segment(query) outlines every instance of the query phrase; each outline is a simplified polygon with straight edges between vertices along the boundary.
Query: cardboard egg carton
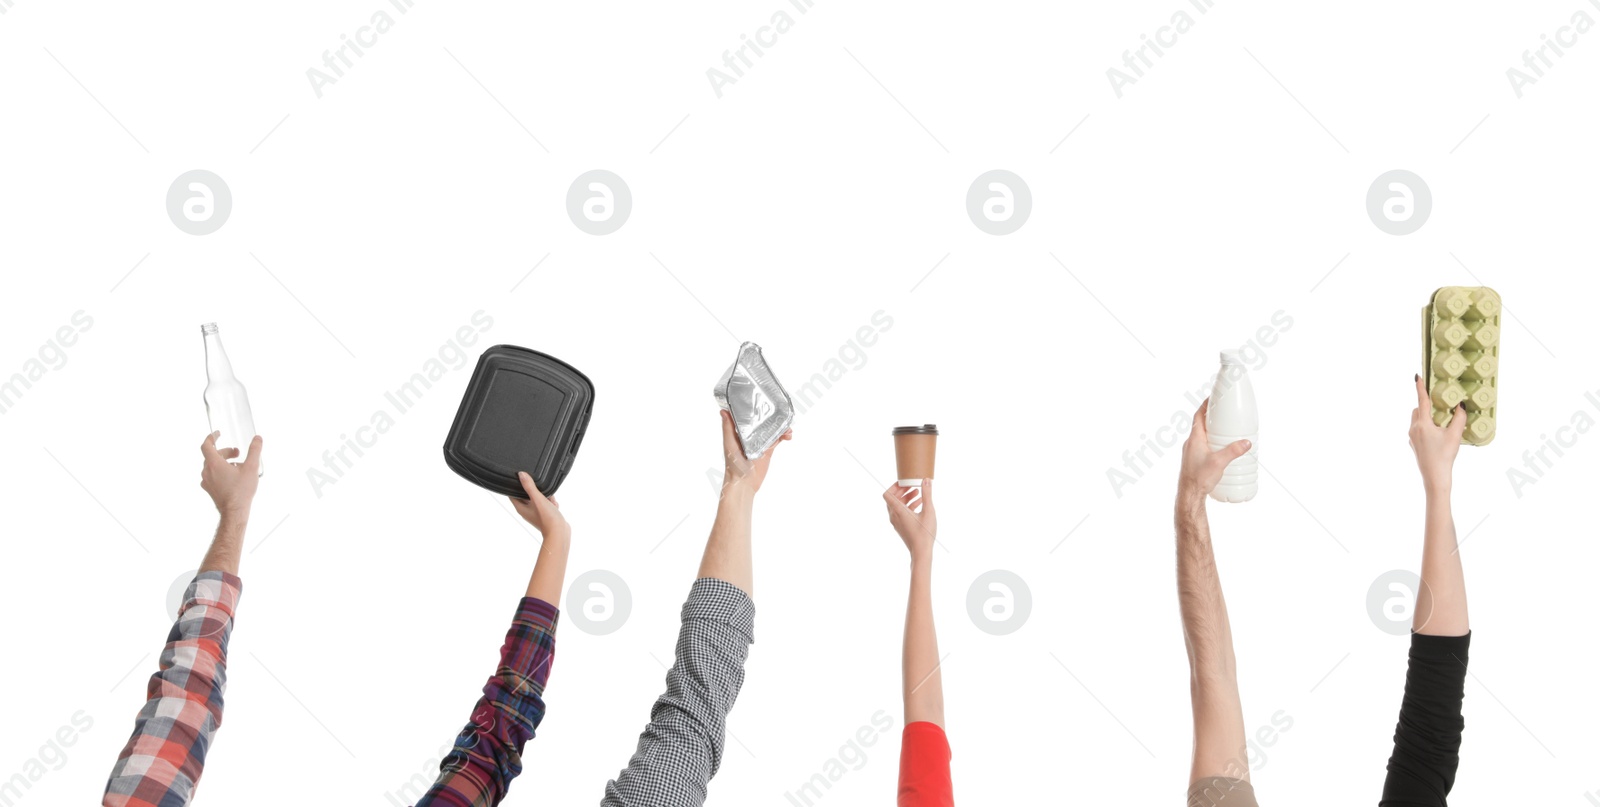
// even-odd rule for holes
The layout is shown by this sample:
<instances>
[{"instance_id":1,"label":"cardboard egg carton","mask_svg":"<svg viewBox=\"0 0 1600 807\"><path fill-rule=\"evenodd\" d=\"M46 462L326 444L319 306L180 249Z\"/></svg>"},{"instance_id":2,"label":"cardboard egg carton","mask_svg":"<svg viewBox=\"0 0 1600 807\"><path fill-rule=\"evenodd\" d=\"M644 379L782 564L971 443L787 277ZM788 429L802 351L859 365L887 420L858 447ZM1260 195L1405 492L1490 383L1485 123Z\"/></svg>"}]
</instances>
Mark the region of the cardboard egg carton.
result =
<instances>
[{"instance_id":1,"label":"cardboard egg carton","mask_svg":"<svg viewBox=\"0 0 1600 807\"><path fill-rule=\"evenodd\" d=\"M1441 426L1449 422L1457 405L1464 402L1468 418L1462 440L1465 444L1486 445L1495 437L1498 412L1498 376L1500 351L1501 301L1497 292L1487 287L1444 287L1435 291L1428 305L1423 308L1423 372L1433 406L1432 419Z\"/></svg>"}]
</instances>

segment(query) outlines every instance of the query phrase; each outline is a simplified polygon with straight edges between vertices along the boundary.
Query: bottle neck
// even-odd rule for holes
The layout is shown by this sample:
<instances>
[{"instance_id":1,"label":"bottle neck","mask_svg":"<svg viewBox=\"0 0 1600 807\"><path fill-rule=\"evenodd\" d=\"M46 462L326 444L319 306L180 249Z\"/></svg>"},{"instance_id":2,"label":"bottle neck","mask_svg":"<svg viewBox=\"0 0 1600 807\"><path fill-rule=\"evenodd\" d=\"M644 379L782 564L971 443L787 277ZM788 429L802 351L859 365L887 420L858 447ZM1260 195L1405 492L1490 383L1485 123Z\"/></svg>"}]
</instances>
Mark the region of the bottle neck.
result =
<instances>
[{"instance_id":1,"label":"bottle neck","mask_svg":"<svg viewBox=\"0 0 1600 807\"><path fill-rule=\"evenodd\" d=\"M225 380L234 378L230 363L224 350L218 333L213 332L204 334L207 376L209 380Z\"/></svg>"}]
</instances>

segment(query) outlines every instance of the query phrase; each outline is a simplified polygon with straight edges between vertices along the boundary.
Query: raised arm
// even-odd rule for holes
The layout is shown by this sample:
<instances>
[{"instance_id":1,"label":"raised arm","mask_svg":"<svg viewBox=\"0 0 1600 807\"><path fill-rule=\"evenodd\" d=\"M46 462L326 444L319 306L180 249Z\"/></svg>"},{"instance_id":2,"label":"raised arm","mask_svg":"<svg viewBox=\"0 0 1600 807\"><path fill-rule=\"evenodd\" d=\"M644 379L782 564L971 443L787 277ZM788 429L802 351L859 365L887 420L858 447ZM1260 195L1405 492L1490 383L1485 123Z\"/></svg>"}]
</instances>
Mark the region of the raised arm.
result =
<instances>
[{"instance_id":1,"label":"raised arm","mask_svg":"<svg viewBox=\"0 0 1600 807\"><path fill-rule=\"evenodd\" d=\"M1190 666L1194 743L1190 777L1190 805L1225 804L1229 807L1253 805L1244 727L1230 623L1212 547L1206 511L1206 497L1218 483L1228 463L1248 452L1250 442L1241 439L1214 453L1209 448L1206 423L1207 401L1195 412L1191 433L1184 446L1175 509L1178 592L1185 640Z\"/></svg>"},{"instance_id":2,"label":"raised arm","mask_svg":"<svg viewBox=\"0 0 1600 807\"><path fill-rule=\"evenodd\" d=\"M1416 377L1417 406L1411 415L1410 441L1418 462L1425 498L1425 526L1420 589L1417 593L1406 683L1381 803L1383 807L1444 807L1459 764L1459 750L1464 723L1462 712L1470 635L1465 584L1451 509L1453 467L1467 419L1464 408L1458 407L1448 425L1441 427L1432 421L1432 406L1421 376Z\"/></svg>"},{"instance_id":3,"label":"raised arm","mask_svg":"<svg viewBox=\"0 0 1600 807\"><path fill-rule=\"evenodd\" d=\"M951 753L946 734L941 666L932 607L932 566L937 527L932 480L924 479L918 489L892 485L883 493L891 523L910 553L910 577L902 656L902 687L905 727L903 732L897 803L903 807L947 807L953 803L950 767Z\"/></svg>"},{"instance_id":4,"label":"raised arm","mask_svg":"<svg viewBox=\"0 0 1600 807\"><path fill-rule=\"evenodd\" d=\"M698 577L725 581L753 597L752 515L754 498L764 481L777 446L772 447L756 460L746 458L736 436L731 415L723 410L720 414L722 430L722 450L725 462L725 471L716 516L702 556ZM792 435L787 432L779 442L790 440Z\"/></svg>"},{"instance_id":5,"label":"raised arm","mask_svg":"<svg viewBox=\"0 0 1600 807\"><path fill-rule=\"evenodd\" d=\"M939 654L932 608L931 575L937 524L933 501L932 480L924 480L921 489L920 511L916 510L919 488L901 488L898 484L890 486L883 494L891 522L910 552L910 581L905 623L902 662L902 679L905 723L928 722L944 728L944 706Z\"/></svg>"},{"instance_id":6,"label":"raised arm","mask_svg":"<svg viewBox=\"0 0 1600 807\"><path fill-rule=\"evenodd\" d=\"M262 438L254 437L244 463L229 463L239 455L238 448L216 449L216 431L202 442L203 463L200 486L209 494L219 513L219 524L198 573L189 586L155 673L149 681L146 703L137 716L133 733L118 757L103 795L103 807L181 807L190 803L203 770L204 762L222 720L227 646L242 585L238 577L243 538L259 479Z\"/></svg>"},{"instance_id":7,"label":"raised arm","mask_svg":"<svg viewBox=\"0 0 1600 807\"><path fill-rule=\"evenodd\" d=\"M527 473L518 474L527 498L511 500L518 513L541 533L542 541L529 583L507 634L496 673L487 682L467 724L441 764L441 776L417 803L417 807L485 807L501 803L513 779L522 772L521 754L546 712L542 698L553 660L559 601L569 553L571 530L554 499L543 497Z\"/></svg>"},{"instance_id":8,"label":"raised arm","mask_svg":"<svg viewBox=\"0 0 1600 807\"><path fill-rule=\"evenodd\" d=\"M1413 631L1418 634L1438 636L1464 636L1470 632L1464 575L1457 543L1451 505L1454 460L1458 455L1467 418L1463 403L1456 409L1449 424L1440 428L1431 419L1432 404L1419 375L1416 380L1418 407L1413 413L1409 436L1417 460L1425 494L1425 521L1421 576L1422 581L1414 612Z\"/></svg>"},{"instance_id":9,"label":"raised arm","mask_svg":"<svg viewBox=\"0 0 1600 807\"><path fill-rule=\"evenodd\" d=\"M725 747L726 721L743 684L745 660L753 640L753 555L751 546L753 501L765 478L777 444L753 462L743 456L729 414L720 413L725 474L716 515L695 581L683 606L674 664L667 672L665 692L656 700L634 755L619 776L606 784L602 807L697 807L705 802L709 782L719 769Z\"/></svg>"}]
</instances>

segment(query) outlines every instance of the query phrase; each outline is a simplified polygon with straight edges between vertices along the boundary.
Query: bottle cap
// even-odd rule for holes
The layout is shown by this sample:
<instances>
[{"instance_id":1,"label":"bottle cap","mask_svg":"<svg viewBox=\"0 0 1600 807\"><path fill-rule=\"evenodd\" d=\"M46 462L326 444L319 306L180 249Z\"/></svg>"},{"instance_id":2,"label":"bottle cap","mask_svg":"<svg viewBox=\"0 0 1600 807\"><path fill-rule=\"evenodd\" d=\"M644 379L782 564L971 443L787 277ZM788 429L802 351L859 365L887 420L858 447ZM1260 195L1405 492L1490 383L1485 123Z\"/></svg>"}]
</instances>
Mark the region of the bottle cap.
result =
<instances>
[{"instance_id":1,"label":"bottle cap","mask_svg":"<svg viewBox=\"0 0 1600 807\"><path fill-rule=\"evenodd\" d=\"M1220 360L1222 364L1229 365L1244 365L1240 350L1224 350L1220 352Z\"/></svg>"},{"instance_id":2,"label":"bottle cap","mask_svg":"<svg viewBox=\"0 0 1600 807\"><path fill-rule=\"evenodd\" d=\"M895 427L892 433L895 435L920 434L925 434L938 435L938 431L936 425L932 424L926 424L922 426L909 426Z\"/></svg>"}]
</instances>

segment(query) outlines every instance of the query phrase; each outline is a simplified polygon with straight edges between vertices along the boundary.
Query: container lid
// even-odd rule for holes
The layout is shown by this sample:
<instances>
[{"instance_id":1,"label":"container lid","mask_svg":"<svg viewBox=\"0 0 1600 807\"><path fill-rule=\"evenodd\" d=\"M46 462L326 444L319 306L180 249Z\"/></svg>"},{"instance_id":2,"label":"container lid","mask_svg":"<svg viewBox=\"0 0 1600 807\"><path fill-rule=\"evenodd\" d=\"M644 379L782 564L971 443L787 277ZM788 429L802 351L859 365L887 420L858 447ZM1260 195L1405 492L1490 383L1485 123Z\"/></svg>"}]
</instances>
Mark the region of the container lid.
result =
<instances>
[{"instance_id":1,"label":"container lid","mask_svg":"<svg viewBox=\"0 0 1600 807\"><path fill-rule=\"evenodd\" d=\"M766 361L759 345L748 341L741 344L736 359L715 385L713 394L720 408L730 411L738 439L747 459L758 459L788 432L795 418L795 407L791 397L778 380Z\"/></svg>"},{"instance_id":2,"label":"container lid","mask_svg":"<svg viewBox=\"0 0 1600 807\"><path fill-rule=\"evenodd\" d=\"M922 426L908 426L896 427L892 430L894 435L922 434L938 435L937 427L933 424L926 424Z\"/></svg>"},{"instance_id":3,"label":"container lid","mask_svg":"<svg viewBox=\"0 0 1600 807\"><path fill-rule=\"evenodd\" d=\"M1220 360L1222 364L1237 365L1244 365L1240 350L1224 350L1220 352Z\"/></svg>"},{"instance_id":4,"label":"container lid","mask_svg":"<svg viewBox=\"0 0 1600 807\"><path fill-rule=\"evenodd\" d=\"M551 356L513 345L498 345L484 350L469 382L443 448L447 466L469 481L502 495L526 498L516 473L528 471L540 491L547 496L554 494L570 469L592 411L595 390L589 379L575 368Z\"/></svg>"}]
</instances>

